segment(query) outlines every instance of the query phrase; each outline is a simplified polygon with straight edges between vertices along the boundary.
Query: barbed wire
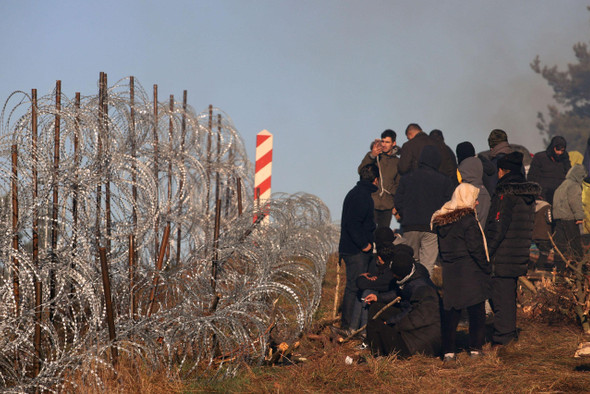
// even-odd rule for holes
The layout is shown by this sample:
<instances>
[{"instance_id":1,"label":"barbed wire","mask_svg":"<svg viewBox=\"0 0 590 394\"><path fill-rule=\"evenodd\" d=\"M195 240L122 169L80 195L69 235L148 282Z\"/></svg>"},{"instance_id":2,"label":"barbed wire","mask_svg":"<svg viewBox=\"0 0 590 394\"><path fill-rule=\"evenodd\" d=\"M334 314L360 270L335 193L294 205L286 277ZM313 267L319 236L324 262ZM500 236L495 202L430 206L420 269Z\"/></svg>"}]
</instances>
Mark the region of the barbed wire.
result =
<instances>
[{"instance_id":1,"label":"barbed wire","mask_svg":"<svg viewBox=\"0 0 590 394\"><path fill-rule=\"evenodd\" d=\"M319 304L328 255L333 252L337 234L324 203L310 194L275 194L269 203L257 210L248 191L253 190L253 169L242 140L230 117L213 106L198 115L185 101L153 102L134 78L125 78L96 96L68 98L58 90L37 99L24 92L14 92L3 106L0 136L0 387L9 392L61 391L81 382L101 386L101 371L110 370L117 352L155 366L166 365L170 374L193 378L212 369L223 375L233 374L240 362L261 363L271 337L293 341L309 323ZM116 339L112 339L107 322L108 308L100 261L100 248L105 248L114 315L113 324ZM253 222L253 216L268 215L267 223ZM243 213L237 208L239 195L243 200Z\"/></svg>"}]
</instances>

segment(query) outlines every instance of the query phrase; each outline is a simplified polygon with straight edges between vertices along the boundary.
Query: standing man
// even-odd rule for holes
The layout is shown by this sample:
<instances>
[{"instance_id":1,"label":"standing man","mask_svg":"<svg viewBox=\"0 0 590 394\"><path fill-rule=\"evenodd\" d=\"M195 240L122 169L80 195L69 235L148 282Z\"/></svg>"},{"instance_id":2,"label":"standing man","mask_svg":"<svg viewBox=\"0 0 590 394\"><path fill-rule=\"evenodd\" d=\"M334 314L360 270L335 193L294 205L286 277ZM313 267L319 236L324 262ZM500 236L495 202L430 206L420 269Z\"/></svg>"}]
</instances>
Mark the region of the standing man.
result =
<instances>
[{"instance_id":1,"label":"standing man","mask_svg":"<svg viewBox=\"0 0 590 394\"><path fill-rule=\"evenodd\" d=\"M399 183L398 165L399 159L396 155L399 149L396 143L396 134L393 130L387 129L381 135L381 140L375 140L371 145L371 151L366 154L358 168L359 174L362 168L370 164L377 165L379 172L380 183L379 190L372 194L374 204L374 217L377 227L390 227L394 207L393 198Z\"/></svg>"},{"instance_id":2,"label":"standing man","mask_svg":"<svg viewBox=\"0 0 590 394\"><path fill-rule=\"evenodd\" d=\"M412 123L407 126L405 133L408 140L401 148L400 159L398 165L398 172L402 175L407 173L417 168L422 150L426 145L434 146L438 149L436 141L431 137L422 131L421 127L417 123ZM439 159L440 157L440 150L439 152Z\"/></svg>"},{"instance_id":3,"label":"standing man","mask_svg":"<svg viewBox=\"0 0 590 394\"><path fill-rule=\"evenodd\" d=\"M359 275L368 271L368 266L372 256L375 226L374 217L374 204L371 194L378 190L379 174L377 167L373 165L368 165L360 169L360 179L354 188L350 190L344 199L341 222L341 232L339 246L339 253L346 266L346 284L342 304L341 329L349 332L360 328L360 311L363 305L358 297L359 290L356 284L356 280Z\"/></svg>"},{"instance_id":4,"label":"standing man","mask_svg":"<svg viewBox=\"0 0 590 394\"><path fill-rule=\"evenodd\" d=\"M483 180L484 184L490 195L494 194L498 180L497 169L497 161L502 157L514 151L508 142L507 136L506 132L500 129L495 129L490 132L488 139L488 144L490 148L489 157L486 158L494 165L495 169L492 173L485 170ZM524 170L522 170L522 174L524 174Z\"/></svg>"},{"instance_id":5,"label":"standing man","mask_svg":"<svg viewBox=\"0 0 590 394\"><path fill-rule=\"evenodd\" d=\"M528 180L539 184L542 189L542 198L553 206L553 196L556 190L565 179L568 172L571 167L569 156L566 150L566 140L560 136L554 136L546 150L535 154L532 160L528 174Z\"/></svg>"},{"instance_id":6,"label":"standing man","mask_svg":"<svg viewBox=\"0 0 590 394\"><path fill-rule=\"evenodd\" d=\"M395 197L395 206L401 217L401 227L405 241L414 251L414 257L418 258L421 264L425 266L431 275L438 255L437 235L431 230L430 223L433 213L442 207L444 203L450 200L454 189L451 179L438 171L441 159L438 147L427 145L422 149L418 168L402 176Z\"/></svg>"},{"instance_id":7,"label":"standing man","mask_svg":"<svg viewBox=\"0 0 590 394\"><path fill-rule=\"evenodd\" d=\"M517 339L516 320L516 294L518 277L526 274L529 260L529 250L531 245L535 211L535 200L541 190L538 184L527 181L521 172L523 156L521 152L513 152L500 157L497 162L498 172L498 182L492 200L485 231L492 269L492 305L494 313L494 331L492 339L494 344L503 345Z\"/></svg>"},{"instance_id":8,"label":"standing man","mask_svg":"<svg viewBox=\"0 0 590 394\"><path fill-rule=\"evenodd\" d=\"M436 143L438 147L441 154L441 164L439 170L442 173L450 177L454 185L458 185L457 172L457 159L452 149L445 143L444 138L442 131L438 129L434 129L428 134Z\"/></svg>"}]
</instances>

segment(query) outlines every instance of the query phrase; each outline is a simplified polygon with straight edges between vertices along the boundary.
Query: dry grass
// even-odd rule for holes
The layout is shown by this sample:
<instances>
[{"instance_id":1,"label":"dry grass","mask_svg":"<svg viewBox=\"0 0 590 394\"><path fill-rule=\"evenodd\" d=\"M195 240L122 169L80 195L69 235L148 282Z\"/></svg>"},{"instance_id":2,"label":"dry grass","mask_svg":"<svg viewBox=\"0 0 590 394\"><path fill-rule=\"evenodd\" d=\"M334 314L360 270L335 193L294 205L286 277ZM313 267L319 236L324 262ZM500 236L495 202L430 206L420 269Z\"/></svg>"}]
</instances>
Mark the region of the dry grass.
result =
<instances>
[{"instance_id":1,"label":"dry grass","mask_svg":"<svg viewBox=\"0 0 590 394\"><path fill-rule=\"evenodd\" d=\"M340 344L334 341L329 330L317 322L329 320L332 315L336 279L335 272L336 257L330 261L321 305L316 316L316 324L309 330L317 336L304 335L295 355L306 358L307 362L293 363L287 362L277 366L243 366L235 377L223 380L203 379L187 382L171 381L162 370L153 372L145 367L120 366L119 379L107 379L106 392L139 392L146 393L176 392L181 393L204 392L268 392L279 393L302 392L363 392L390 393L435 392L439 393L522 392L590 392L590 359L574 359L573 355L578 343L585 340L579 326L569 321L547 323L545 319L531 319L529 315L520 312L518 324L521 330L519 341L500 349L491 349L488 344L484 349L486 356L477 360L470 359L466 353L459 353L457 365L453 368L445 368L440 359L418 355L406 360L398 359L394 356L386 358L372 358L368 351L355 351L358 341ZM349 355L356 360L352 365L345 365L345 359ZM104 392L95 388L88 388L87 392ZM466 339L466 333L462 332L458 339Z\"/></svg>"},{"instance_id":2,"label":"dry grass","mask_svg":"<svg viewBox=\"0 0 590 394\"><path fill-rule=\"evenodd\" d=\"M100 383L93 377L85 380L83 377L85 370L75 370L71 376L66 377L66 379L74 383L65 387L67 392L72 392L89 394L116 393L143 393L147 394L166 393L178 393L184 391L184 383L178 378L172 378L167 376L165 367L152 368L139 358L129 359L126 354L120 355L118 364L115 370L104 368L99 369L98 377L100 378Z\"/></svg>"},{"instance_id":3,"label":"dry grass","mask_svg":"<svg viewBox=\"0 0 590 394\"><path fill-rule=\"evenodd\" d=\"M311 339L304 334L297 354L306 358L308 362L269 367L245 367L237 377L221 382L202 382L185 386L185 391L248 392L356 392L364 391L389 393L438 392L445 393L462 392L590 392L590 359L574 359L573 355L579 342L590 339L584 337L579 326L569 320L562 320L562 324L557 324L554 320L548 325L546 319L529 319L528 315L520 313L518 323L521 330L519 341L500 349L492 349L488 344L484 349L486 356L477 360L470 359L466 353L459 353L457 365L453 368L446 368L439 359L419 355L405 360L394 357L382 358L372 358L368 351L358 351L353 348L360 342L353 341L341 345L331 340L329 330L317 324L311 330L319 334L319 338ZM328 320L332 315L336 279L335 270L336 260L334 256L329 263L322 301L315 321ZM345 365L346 355L356 360L353 365ZM458 338L466 340L466 331Z\"/></svg>"}]
</instances>

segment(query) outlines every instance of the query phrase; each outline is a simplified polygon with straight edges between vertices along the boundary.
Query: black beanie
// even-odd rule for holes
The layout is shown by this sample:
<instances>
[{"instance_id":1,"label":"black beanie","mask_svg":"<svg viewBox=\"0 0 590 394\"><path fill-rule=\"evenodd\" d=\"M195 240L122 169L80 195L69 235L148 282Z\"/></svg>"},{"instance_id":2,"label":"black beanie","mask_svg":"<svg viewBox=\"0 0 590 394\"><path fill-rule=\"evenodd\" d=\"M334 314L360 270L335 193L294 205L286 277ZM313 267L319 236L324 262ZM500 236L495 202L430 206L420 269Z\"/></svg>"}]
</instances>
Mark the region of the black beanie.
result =
<instances>
[{"instance_id":1,"label":"black beanie","mask_svg":"<svg viewBox=\"0 0 590 394\"><path fill-rule=\"evenodd\" d=\"M410 255L403 253L399 253L401 254L396 254L391 264L390 268L392 272L396 277L400 278L404 278L411 273L414 263L414 259Z\"/></svg>"},{"instance_id":2,"label":"black beanie","mask_svg":"<svg viewBox=\"0 0 590 394\"><path fill-rule=\"evenodd\" d=\"M378 227L375 231L374 236L375 234L375 242L377 250L380 250L382 246L387 245L387 244L391 245L395 239L395 236L393 232L390 227Z\"/></svg>"},{"instance_id":3,"label":"black beanie","mask_svg":"<svg viewBox=\"0 0 590 394\"><path fill-rule=\"evenodd\" d=\"M495 129L493 130L492 130L488 138L488 142L490 149L492 149L501 142L507 142L507 136L506 132L500 129Z\"/></svg>"},{"instance_id":4,"label":"black beanie","mask_svg":"<svg viewBox=\"0 0 590 394\"><path fill-rule=\"evenodd\" d=\"M472 157L476 155L474 147L470 142L466 141L465 142L459 143L456 148L456 152L458 163L459 164L465 159L469 157Z\"/></svg>"},{"instance_id":5,"label":"black beanie","mask_svg":"<svg viewBox=\"0 0 590 394\"><path fill-rule=\"evenodd\" d=\"M499 158L497 162L497 167L503 169L517 172L521 170L522 166L523 159L523 155L521 152L515 151Z\"/></svg>"},{"instance_id":6,"label":"black beanie","mask_svg":"<svg viewBox=\"0 0 590 394\"><path fill-rule=\"evenodd\" d=\"M398 254L406 254L413 257L414 256L414 252L413 248L406 244L398 244L393 246L393 254L394 256Z\"/></svg>"}]
</instances>

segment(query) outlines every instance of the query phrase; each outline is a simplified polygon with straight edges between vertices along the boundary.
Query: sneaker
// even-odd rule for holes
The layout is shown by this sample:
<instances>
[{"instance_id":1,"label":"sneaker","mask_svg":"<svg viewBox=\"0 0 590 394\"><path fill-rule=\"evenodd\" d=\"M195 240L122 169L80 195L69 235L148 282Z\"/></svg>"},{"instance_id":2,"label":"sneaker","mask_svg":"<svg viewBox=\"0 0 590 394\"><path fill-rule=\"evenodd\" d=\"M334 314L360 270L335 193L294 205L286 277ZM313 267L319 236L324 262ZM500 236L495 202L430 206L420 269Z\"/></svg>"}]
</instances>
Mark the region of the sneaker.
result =
<instances>
[{"instance_id":1,"label":"sneaker","mask_svg":"<svg viewBox=\"0 0 590 394\"><path fill-rule=\"evenodd\" d=\"M456 363L457 362L457 358L455 353L447 353L446 355L445 353L443 360L443 364L448 365L452 365Z\"/></svg>"},{"instance_id":2,"label":"sneaker","mask_svg":"<svg viewBox=\"0 0 590 394\"><path fill-rule=\"evenodd\" d=\"M354 348L356 349L354 350L366 350L368 348L368 344L366 342L362 342Z\"/></svg>"},{"instance_id":3,"label":"sneaker","mask_svg":"<svg viewBox=\"0 0 590 394\"><path fill-rule=\"evenodd\" d=\"M484 355L484 354L481 350L477 351L471 350L473 351L470 351L469 355L471 359L478 359L483 357Z\"/></svg>"}]
</instances>

